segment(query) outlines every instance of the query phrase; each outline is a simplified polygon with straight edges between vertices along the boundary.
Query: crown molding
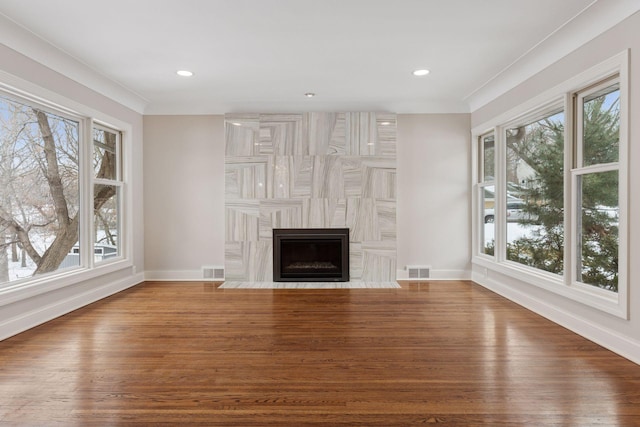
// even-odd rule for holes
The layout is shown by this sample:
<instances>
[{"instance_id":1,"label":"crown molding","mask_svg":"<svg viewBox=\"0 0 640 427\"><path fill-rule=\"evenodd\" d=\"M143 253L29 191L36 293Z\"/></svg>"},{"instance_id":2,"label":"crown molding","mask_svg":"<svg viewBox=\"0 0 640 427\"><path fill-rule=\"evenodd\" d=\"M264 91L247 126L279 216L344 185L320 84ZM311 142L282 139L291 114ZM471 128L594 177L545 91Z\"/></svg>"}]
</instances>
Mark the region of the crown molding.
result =
<instances>
[{"instance_id":1,"label":"crown molding","mask_svg":"<svg viewBox=\"0 0 640 427\"><path fill-rule=\"evenodd\" d=\"M471 112L476 111L564 57L613 27L640 10L640 0L596 0L585 9L506 68L494 76L487 82L465 98L469 105Z\"/></svg>"},{"instance_id":2,"label":"crown molding","mask_svg":"<svg viewBox=\"0 0 640 427\"><path fill-rule=\"evenodd\" d=\"M11 20L4 15L0 14L0 38L5 46L61 74L70 79L123 105L142 115L149 101L122 85L106 77L91 67L75 58Z\"/></svg>"}]
</instances>

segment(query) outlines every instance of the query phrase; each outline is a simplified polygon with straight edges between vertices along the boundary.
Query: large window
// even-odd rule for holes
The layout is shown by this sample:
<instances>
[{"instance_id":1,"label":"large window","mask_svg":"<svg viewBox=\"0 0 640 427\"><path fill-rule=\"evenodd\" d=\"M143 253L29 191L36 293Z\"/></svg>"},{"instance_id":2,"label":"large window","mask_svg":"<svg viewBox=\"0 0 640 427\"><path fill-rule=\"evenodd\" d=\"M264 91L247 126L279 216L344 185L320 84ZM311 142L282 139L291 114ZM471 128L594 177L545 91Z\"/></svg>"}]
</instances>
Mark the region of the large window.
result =
<instances>
[{"instance_id":1,"label":"large window","mask_svg":"<svg viewBox=\"0 0 640 427\"><path fill-rule=\"evenodd\" d=\"M99 261L120 255L121 182L120 134L115 130L100 126L93 127L93 142L89 140L87 128L92 128L91 119L75 115L6 93L0 93L0 288L41 275L78 268L91 268ZM93 178L88 168L89 158L93 158ZM83 191L93 182L93 198L90 191ZM87 212L94 212L93 219Z\"/></svg>"},{"instance_id":2,"label":"large window","mask_svg":"<svg viewBox=\"0 0 640 427\"><path fill-rule=\"evenodd\" d=\"M626 281L627 255L627 130L626 91L628 87L627 56L623 53L569 81L502 115L492 124L482 124L478 135L476 191L477 209L475 263L586 303L617 315L627 316L628 285Z\"/></svg>"},{"instance_id":3,"label":"large window","mask_svg":"<svg viewBox=\"0 0 640 427\"><path fill-rule=\"evenodd\" d=\"M507 127L504 131L506 146L505 166L506 184L504 191L506 204L503 211L506 219L506 259L556 274L563 274L564 236L564 112L555 110L547 111L524 123Z\"/></svg>"},{"instance_id":4,"label":"large window","mask_svg":"<svg viewBox=\"0 0 640 427\"><path fill-rule=\"evenodd\" d=\"M575 281L611 291L618 292L619 260L619 224L620 210L619 195L620 90L618 80L612 80L576 94L576 119L577 129L575 141L575 149L576 155L572 177L574 185L576 220L574 224L577 248L574 265Z\"/></svg>"}]
</instances>

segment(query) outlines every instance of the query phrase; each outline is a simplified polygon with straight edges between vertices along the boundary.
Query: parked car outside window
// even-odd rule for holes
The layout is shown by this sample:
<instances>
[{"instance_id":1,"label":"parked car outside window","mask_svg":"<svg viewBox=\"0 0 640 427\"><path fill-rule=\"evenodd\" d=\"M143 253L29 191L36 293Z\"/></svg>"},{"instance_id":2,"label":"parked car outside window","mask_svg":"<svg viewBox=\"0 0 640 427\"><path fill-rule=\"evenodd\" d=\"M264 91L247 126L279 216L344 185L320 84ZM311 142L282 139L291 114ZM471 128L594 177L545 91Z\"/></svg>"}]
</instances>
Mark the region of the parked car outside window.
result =
<instances>
[{"instance_id":1,"label":"parked car outside window","mask_svg":"<svg viewBox=\"0 0 640 427\"><path fill-rule=\"evenodd\" d=\"M532 215L525 212L526 203L521 200L510 200L507 204L506 217L507 215L507 222L518 222L524 220L528 220L532 219ZM485 209L485 213L484 220L485 223L493 223L495 220L495 209Z\"/></svg>"}]
</instances>

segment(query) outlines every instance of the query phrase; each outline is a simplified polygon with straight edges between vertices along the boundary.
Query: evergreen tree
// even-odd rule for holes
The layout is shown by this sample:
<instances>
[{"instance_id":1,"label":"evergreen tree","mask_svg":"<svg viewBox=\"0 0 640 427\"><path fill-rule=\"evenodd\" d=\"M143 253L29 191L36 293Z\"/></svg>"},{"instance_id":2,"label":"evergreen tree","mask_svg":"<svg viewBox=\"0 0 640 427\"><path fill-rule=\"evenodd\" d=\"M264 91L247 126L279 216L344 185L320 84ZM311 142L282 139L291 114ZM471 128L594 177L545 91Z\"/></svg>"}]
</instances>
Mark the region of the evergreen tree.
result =
<instances>
[{"instance_id":1,"label":"evergreen tree","mask_svg":"<svg viewBox=\"0 0 640 427\"><path fill-rule=\"evenodd\" d=\"M509 189L526 203L524 209L527 219L519 222L532 230L529 236L517 239L507 244L507 259L557 274L563 274L565 234L564 223L564 129L563 120L554 120L554 115L531 124L507 131L507 155L526 163L534 172L534 177L523 187ZM576 255L583 260L580 273L582 282L617 292L618 265L618 171L585 174L581 178L581 211L577 215L580 220L582 254ZM584 125L583 166L614 162L618 161L619 133L619 91L603 94L585 102L583 121ZM508 171L508 178L516 174L516 170ZM507 179L512 182L518 179Z\"/></svg>"}]
</instances>

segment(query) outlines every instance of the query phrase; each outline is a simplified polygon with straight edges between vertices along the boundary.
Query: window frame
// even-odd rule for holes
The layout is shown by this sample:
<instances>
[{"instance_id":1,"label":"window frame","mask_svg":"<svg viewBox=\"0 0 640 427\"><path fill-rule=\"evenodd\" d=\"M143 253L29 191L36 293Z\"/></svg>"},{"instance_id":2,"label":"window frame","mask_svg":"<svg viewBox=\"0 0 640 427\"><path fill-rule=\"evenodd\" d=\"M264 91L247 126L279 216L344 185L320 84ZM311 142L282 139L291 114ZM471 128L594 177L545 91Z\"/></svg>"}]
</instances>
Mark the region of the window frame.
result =
<instances>
[{"instance_id":1,"label":"window frame","mask_svg":"<svg viewBox=\"0 0 640 427\"><path fill-rule=\"evenodd\" d=\"M495 173L492 181L485 180L485 164L483 156L485 152L485 139L493 135L494 153L494 173L496 171L497 155L497 141L494 129L482 134L477 137L477 142L476 149L478 153L477 172L477 178L478 182L475 193L477 202L475 207L478 214L474 214L478 225L479 234L476 239L474 246L478 252L478 256L485 257L489 259L494 259L496 252L495 243L497 240L495 220L497 214L496 205L497 198L496 191L496 178ZM494 254L492 255L485 252L485 230L486 226L485 217L485 191L490 186L494 186Z\"/></svg>"},{"instance_id":2,"label":"window frame","mask_svg":"<svg viewBox=\"0 0 640 427\"><path fill-rule=\"evenodd\" d=\"M623 93L621 79L622 75L615 75L573 93L573 115L575 123L575 136L572 141L575 155L570 173L571 197L571 210L577 213L575 220L571 222L571 240L574 251L570 260L569 271L570 285L587 293L591 293L602 298L610 298L610 291L605 290L578 280L578 267L581 263L580 231L578 229L582 222L576 218L581 211L580 194L577 183L582 176L614 171L618 173L619 229L618 253L627 255L627 231L628 225L626 209L628 196L628 183L626 163L621 159L628 159L628 137L623 135L623 120L625 128L628 115L628 108L623 109ZM602 163L584 166L583 150L584 146L584 124L583 115L584 99L616 84L619 85L620 120L619 127L620 134L618 160L617 162ZM627 270L628 256L619 256L619 266L618 277L619 283L627 284ZM619 285L618 294L622 291ZM625 285L624 293L628 290Z\"/></svg>"},{"instance_id":3,"label":"window frame","mask_svg":"<svg viewBox=\"0 0 640 427\"><path fill-rule=\"evenodd\" d=\"M537 107L496 127L496 131L500 136L500 145L498 149L500 153L499 160L496 165L499 170L496 191L499 195L498 200L500 214L496 217L501 220L496 222L496 227L500 229L500 241L496 243L497 260L515 269L519 269L523 272L545 277L552 282L559 282L566 273L566 263L565 263L562 275L535 268L512 260L507 259L507 253L508 223L506 219L507 205L507 187L506 164L507 160L506 133L511 128L530 125L542 119L563 111L566 119L566 100L562 97L556 97ZM564 143L565 163L566 161L567 138L565 128ZM567 180L565 171L564 178L564 193L566 197ZM567 214L565 208L564 220L567 224ZM564 255L566 256L566 249Z\"/></svg>"},{"instance_id":4,"label":"window frame","mask_svg":"<svg viewBox=\"0 0 640 427\"><path fill-rule=\"evenodd\" d=\"M123 223L122 225L124 183L122 177L122 131L101 123L93 119L91 130L91 153L88 157L92 160L96 148L96 144L93 140L93 129L114 133L116 136L116 150L115 150L116 164L115 179L96 178L92 164L89 173L91 180L90 190L91 194L90 200L94 200L94 191L96 185L107 185L116 187L116 195L118 231L118 238L117 255L101 261L96 261L92 252L91 260L94 265L101 265L114 262L123 259ZM92 226L91 239L91 248L95 248L95 234ZM94 220L92 220L90 225L95 226ZM95 218L92 210L91 218Z\"/></svg>"},{"instance_id":5,"label":"window frame","mask_svg":"<svg viewBox=\"0 0 640 427\"><path fill-rule=\"evenodd\" d=\"M128 190L131 171L133 149L132 144L133 127L131 123L114 117L102 111L6 72L0 70L0 90L10 98L51 113L71 118L79 122L79 195L80 205L79 236L81 260L79 266L43 274L9 282L0 288L0 307L42 294L120 271L128 270L135 275L135 267L130 256L133 239L130 226L133 220L131 194ZM96 265L93 261L93 236L92 229L93 204L86 200L92 200L92 171L91 158L93 151L91 134L94 123L119 131L121 135L121 155L120 159L121 175L121 241L122 249L120 255L112 260Z\"/></svg>"},{"instance_id":6,"label":"window frame","mask_svg":"<svg viewBox=\"0 0 640 427\"><path fill-rule=\"evenodd\" d=\"M477 126L472 129L472 154L474 158L472 165L479 169L482 152L478 149L477 138L491 131L495 131L496 157L496 203L496 240L495 257L489 257L481 253L479 210L478 189L480 184L478 170L472 172L474 219L472 264L483 268L485 278L492 271L527 284L538 287L618 317L628 319L629 314L628 279L628 129L629 111L628 104L629 82L629 50L627 49L608 59ZM504 131L514 123L561 102L564 106L565 119L564 152L564 271L563 276L526 266L506 259L506 219L500 214L506 207L506 165L503 165L506 154ZM574 169L576 127L574 98L575 94L611 84L616 75L620 86L620 118L619 169L619 253L618 292L608 291L595 286L577 283L572 279L576 250L574 229L577 222L574 218L577 214Z\"/></svg>"}]
</instances>

